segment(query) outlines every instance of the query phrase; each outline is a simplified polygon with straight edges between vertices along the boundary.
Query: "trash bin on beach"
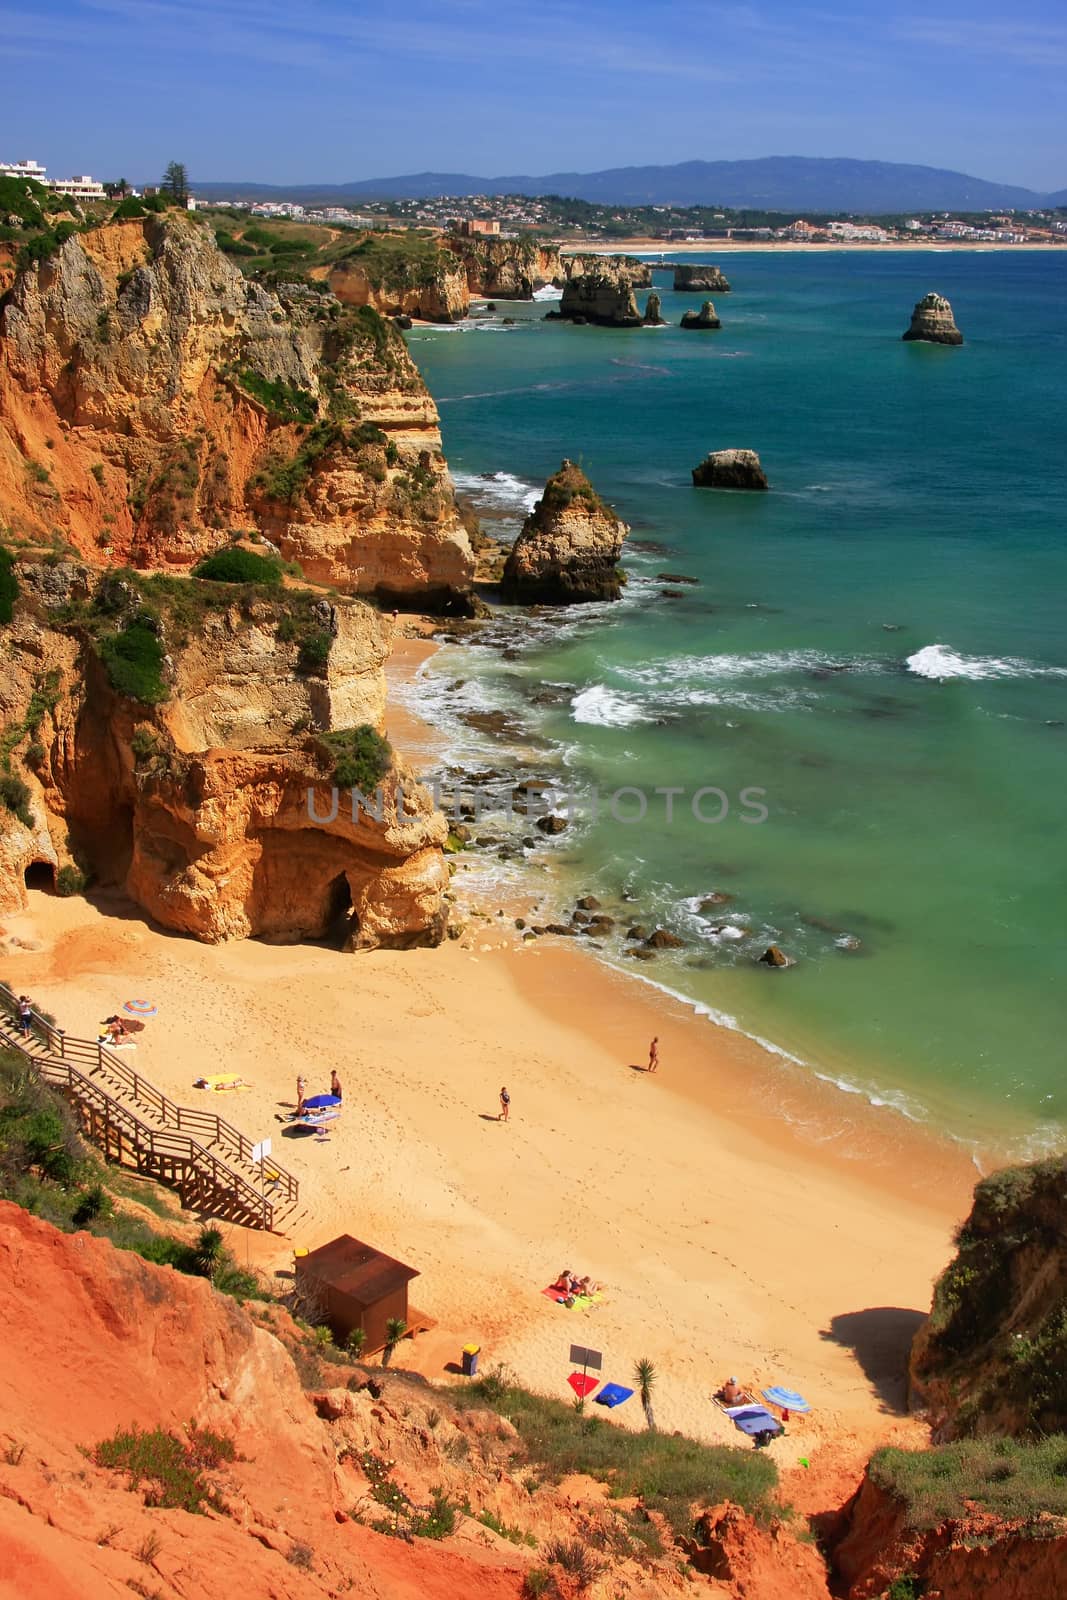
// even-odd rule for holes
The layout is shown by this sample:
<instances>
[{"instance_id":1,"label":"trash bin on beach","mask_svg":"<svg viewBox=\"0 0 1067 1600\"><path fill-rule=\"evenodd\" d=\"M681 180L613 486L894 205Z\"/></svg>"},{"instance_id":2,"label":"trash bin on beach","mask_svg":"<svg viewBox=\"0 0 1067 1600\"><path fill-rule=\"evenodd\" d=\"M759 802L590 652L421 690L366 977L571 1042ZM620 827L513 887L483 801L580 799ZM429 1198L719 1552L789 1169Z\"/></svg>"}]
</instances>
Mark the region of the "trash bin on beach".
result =
<instances>
[{"instance_id":1,"label":"trash bin on beach","mask_svg":"<svg viewBox=\"0 0 1067 1600\"><path fill-rule=\"evenodd\" d=\"M462 1371L464 1375L473 1377L477 1373L478 1357L481 1347L472 1343L462 1348Z\"/></svg>"}]
</instances>

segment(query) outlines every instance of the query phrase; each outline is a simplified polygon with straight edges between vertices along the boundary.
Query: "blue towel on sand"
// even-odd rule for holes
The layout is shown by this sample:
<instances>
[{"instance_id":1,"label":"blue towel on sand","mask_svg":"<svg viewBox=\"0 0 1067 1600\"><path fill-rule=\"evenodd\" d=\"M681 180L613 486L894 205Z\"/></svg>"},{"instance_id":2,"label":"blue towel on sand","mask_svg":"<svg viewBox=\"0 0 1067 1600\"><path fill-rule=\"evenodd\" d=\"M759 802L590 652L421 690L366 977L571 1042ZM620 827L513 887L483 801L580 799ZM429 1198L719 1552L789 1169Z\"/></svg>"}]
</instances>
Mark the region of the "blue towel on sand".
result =
<instances>
[{"instance_id":1,"label":"blue towel on sand","mask_svg":"<svg viewBox=\"0 0 1067 1600\"><path fill-rule=\"evenodd\" d=\"M634 1390L614 1383L609 1383L604 1386L595 1398L597 1404L601 1404L613 1408L623 1403L633 1395Z\"/></svg>"},{"instance_id":2,"label":"blue towel on sand","mask_svg":"<svg viewBox=\"0 0 1067 1600\"><path fill-rule=\"evenodd\" d=\"M770 1432L776 1435L784 1431L781 1425L764 1406L750 1406L731 1408L727 1412L735 1426L748 1435L753 1437L763 1432Z\"/></svg>"}]
</instances>

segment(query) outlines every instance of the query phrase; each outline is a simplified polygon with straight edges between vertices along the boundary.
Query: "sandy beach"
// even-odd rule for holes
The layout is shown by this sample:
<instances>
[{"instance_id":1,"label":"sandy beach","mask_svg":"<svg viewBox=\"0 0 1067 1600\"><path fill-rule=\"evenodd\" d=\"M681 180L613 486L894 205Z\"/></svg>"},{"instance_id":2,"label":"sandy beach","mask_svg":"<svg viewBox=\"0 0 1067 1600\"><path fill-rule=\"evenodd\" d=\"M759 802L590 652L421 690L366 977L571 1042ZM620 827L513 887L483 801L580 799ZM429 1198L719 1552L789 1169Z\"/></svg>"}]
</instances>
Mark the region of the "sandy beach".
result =
<instances>
[{"instance_id":1,"label":"sandy beach","mask_svg":"<svg viewBox=\"0 0 1067 1600\"><path fill-rule=\"evenodd\" d=\"M733 1432L711 1404L710 1393L730 1372L751 1385L779 1381L806 1393L816 1409L780 1442L779 1461L811 1459L832 1440L825 1466L889 1436L919 1441L921 1425L902 1416L904 1353L968 1204L975 1173L959 1148L816 1081L638 978L613 972L567 940L523 943L509 916L488 907L440 949L351 956L316 945L277 948L256 941L211 947L156 929L120 897L64 900L32 893L30 915L6 926L42 946L7 958L3 975L83 1038L129 996L148 996L160 1008L128 1060L180 1103L204 1103L192 1080L218 1070L241 1074L252 1087L213 1101L251 1137L272 1136L276 1155L301 1179L301 1202L279 1237L229 1229L231 1248L269 1274L289 1269L293 1251L350 1231L419 1268L411 1299L438 1327L402 1349L404 1362L439 1380L470 1339L482 1345L484 1366L504 1361L528 1385L566 1397L571 1342L603 1350L604 1377L626 1382L639 1355L656 1362L659 1425L726 1442ZM327 1142L282 1132L299 1071L323 1091L334 1068L343 1082L346 1109ZM602 1301L583 1313L558 1307L540 1293L563 1266L603 1282ZM409 673L434 646L422 639L398 641L392 670ZM392 739L418 756L421 726L390 711ZM651 1036L659 1034L662 1067L654 1076L644 1070ZM511 1092L510 1124L496 1121L501 1085ZM639 1408L628 1406L616 1420L641 1425Z\"/></svg>"}]
</instances>

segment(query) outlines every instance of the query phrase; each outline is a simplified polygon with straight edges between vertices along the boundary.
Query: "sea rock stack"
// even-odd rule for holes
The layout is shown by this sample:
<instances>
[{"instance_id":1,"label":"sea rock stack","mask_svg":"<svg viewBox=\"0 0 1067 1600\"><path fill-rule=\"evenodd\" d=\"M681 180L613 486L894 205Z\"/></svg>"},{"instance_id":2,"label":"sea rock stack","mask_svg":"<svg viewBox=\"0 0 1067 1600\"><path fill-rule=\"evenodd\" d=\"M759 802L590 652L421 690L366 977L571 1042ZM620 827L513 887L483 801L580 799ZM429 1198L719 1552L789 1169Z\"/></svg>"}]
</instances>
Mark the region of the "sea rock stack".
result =
<instances>
[{"instance_id":1,"label":"sea rock stack","mask_svg":"<svg viewBox=\"0 0 1067 1600\"><path fill-rule=\"evenodd\" d=\"M747 449L728 449L711 452L692 472L694 486L704 487L767 491L769 485L757 452Z\"/></svg>"},{"instance_id":2,"label":"sea rock stack","mask_svg":"<svg viewBox=\"0 0 1067 1600\"><path fill-rule=\"evenodd\" d=\"M711 300L707 300L702 303L699 312L688 311L683 314L679 325L684 329L699 329L713 330L721 328L721 322Z\"/></svg>"},{"instance_id":3,"label":"sea rock stack","mask_svg":"<svg viewBox=\"0 0 1067 1600\"><path fill-rule=\"evenodd\" d=\"M570 279L564 287L557 318L611 327L641 327L642 321L630 280L624 277L614 278L600 272L583 274Z\"/></svg>"},{"instance_id":4,"label":"sea rock stack","mask_svg":"<svg viewBox=\"0 0 1067 1600\"><path fill-rule=\"evenodd\" d=\"M674 280L673 287L676 292L714 292L723 293L730 292L731 285L718 266L679 264L674 266Z\"/></svg>"},{"instance_id":5,"label":"sea rock stack","mask_svg":"<svg viewBox=\"0 0 1067 1600\"><path fill-rule=\"evenodd\" d=\"M661 313L661 299L657 292L651 292L648 297L643 319L644 326L667 326L666 322Z\"/></svg>"},{"instance_id":6,"label":"sea rock stack","mask_svg":"<svg viewBox=\"0 0 1067 1600\"><path fill-rule=\"evenodd\" d=\"M950 302L942 295L930 291L913 308L910 326L902 336L904 341L919 341L950 345L962 345L964 341L961 333L955 324Z\"/></svg>"},{"instance_id":7,"label":"sea rock stack","mask_svg":"<svg viewBox=\"0 0 1067 1600\"><path fill-rule=\"evenodd\" d=\"M511 603L557 605L619 599L623 580L617 565L628 528L595 491L584 472L570 460L564 460L558 472L549 479L542 496L526 521L506 561L501 584L502 598Z\"/></svg>"}]
</instances>

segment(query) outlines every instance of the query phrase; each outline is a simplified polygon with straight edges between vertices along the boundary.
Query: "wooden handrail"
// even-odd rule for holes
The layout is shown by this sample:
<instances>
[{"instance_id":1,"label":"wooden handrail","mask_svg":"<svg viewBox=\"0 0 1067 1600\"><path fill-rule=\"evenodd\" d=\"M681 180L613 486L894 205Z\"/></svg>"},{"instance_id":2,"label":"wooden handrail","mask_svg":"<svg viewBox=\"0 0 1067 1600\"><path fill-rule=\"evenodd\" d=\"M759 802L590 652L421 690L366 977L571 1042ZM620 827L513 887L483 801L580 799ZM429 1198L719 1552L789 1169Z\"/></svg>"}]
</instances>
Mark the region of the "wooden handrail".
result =
<instances>
[{"instance_id":1,"label":"wooden handrail","mask_svg":"<svg viewBox=\"0 0 1067 1600\"><path fill-rule=\"evenodd\" d=\"M144 1155L178 1160L207 1178L214 1188L230 1200L238 1203L253 1225L272 1231L276 1206L241 1174L219 1159L188 1134L154 1128L140 1119L129 1106L108 1094L100 1084L87 1077L69 1061L59 1061L44 1053L33 1053L1 1029L0 1039L8 1047L18 1052L46 1083L65 1091L85 1108L105 1112L111 1128L131 1141L140 1166Z\"/></svg>"},{"instance_id":2,"label":"wooden handrail","mask_svg":"<svg viewBox=\"0 0 1067 1600\"><path fill-rule=\"evenodd\" d=\"M253 1142L218 1114L201 1109L180 1106L104 1045L68 1035L38 1013L33 1012L32 1030L60 1060L88 1063L126 1088L136 1103L152 1110L162 1123L210 1137L211 1142L235 1155L238 1159L253 1168ZM299 1197L299 1180L272 1157L269 1162L272 1178L286 1202L295 1204ZM0 982L0 1005L13 1017L18 1017L18 1002L14 992Z\"/></svg>"}]
</instances>

